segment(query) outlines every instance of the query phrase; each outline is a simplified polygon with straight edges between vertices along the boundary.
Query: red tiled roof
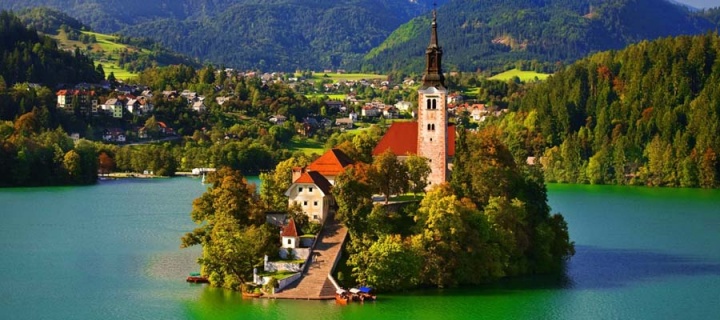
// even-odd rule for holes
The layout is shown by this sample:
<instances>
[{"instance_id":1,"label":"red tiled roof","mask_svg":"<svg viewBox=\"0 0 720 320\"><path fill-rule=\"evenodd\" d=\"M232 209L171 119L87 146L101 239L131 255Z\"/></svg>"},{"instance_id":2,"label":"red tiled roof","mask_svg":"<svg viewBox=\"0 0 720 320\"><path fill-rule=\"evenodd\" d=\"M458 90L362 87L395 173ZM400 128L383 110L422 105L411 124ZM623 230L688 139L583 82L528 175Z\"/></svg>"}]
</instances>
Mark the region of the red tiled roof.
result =
<instances>
[{"instance_id":1,"label":"red tiled roof","mask_svg":"<svg viewBox=\"0 0 720 320\"><path fill-rule=\"evenodd\" d=\"M318 172L324 176L336 176L343 172L344 168L354 163L355 162L339 149L331 149L307 166L307 170Z\"/></svg>"},{"instance_id":2,"label":"red tiled roof","mask_svg":"<svg viewBox=\"0 0 720 320\"><path fill-rule=\"evenodd\" d=\"M325 195L330 195L330 190L332 185L330 183L321 173L314 171L309 171L311 172L306 172L301 175L294 183L300 183L313 184L322 190Z\"/></svg>"},{"instance_id":3,"label":"red tiled roof","mask_svg":"<svg viewBox=\"0 0 720 320\"><path fill-rule=\"evenodd\" d=\"M394 122L373 150L373 155L378 155L389 149L399 156L404 156L410 154L417 154L418 144L418 130L417 132L418 123L415 121L411 122ZM455 125L448 125L448 156L455 156Z\"/></svg>"},{"instance_id":4,"label":"red tiled roof","mask_svg":"<svg viewBox=\"0 0 720 320\"><path fill-rule=\"evenodd\" d=\"M399 156L404 156L410 154L417 154L417 131L418 123L414 121L412 122L394 122L373 150L373 155L378 155L389 149Z\"/></svg>"},{"instance_id":5,"label":"red tiled roof","mask_svg":"<svg viewBox=\"0 0 720 320\"><path fill-rule=\"evenodd\" d=\"M288 225L286 225L283 229L281 233L281 236L286 237L298 237L297 229L294 220L291 218L289 221Z\"/></svg>"}]
</instances>

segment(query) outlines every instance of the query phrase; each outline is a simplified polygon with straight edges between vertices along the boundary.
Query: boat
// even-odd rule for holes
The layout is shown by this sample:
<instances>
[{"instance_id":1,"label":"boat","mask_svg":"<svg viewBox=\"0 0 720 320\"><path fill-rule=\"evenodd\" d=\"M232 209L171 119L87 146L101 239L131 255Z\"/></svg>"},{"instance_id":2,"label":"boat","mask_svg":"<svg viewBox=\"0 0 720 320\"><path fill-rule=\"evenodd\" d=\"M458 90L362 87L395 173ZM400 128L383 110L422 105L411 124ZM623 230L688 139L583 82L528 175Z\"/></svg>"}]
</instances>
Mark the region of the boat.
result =
<instances>
[{"instance_id":1,"label":"boat","mask_svg":"<svg viewBox=\"0 0 720 320\"><path fill-rule=\"evenodd\" d=\"M337 304L346 305L351 301L351 298L347 291L343 289L338 289L335 295L335 299Z\"/></svg>"},{"instance_id":2,"label":"boat","mask_svg":"<svg viewBox=\"0 0 720 320\"><path fill-rule=\"evenodd\" d=\"M191 274L187 277L186 281L190 283L209 283L209 281L206 277L202 277L200 273L195 272L193 273L189 273Z\"/></svg>"},{"instance_id":3,"label":"boat","mask_svg":"<svg viewBox=\"0 0 720 320\"><path fill-rule=\"evenodd\" d=\"M372 288L363 286L364 287L356 288L351 288L350 291L352 300L361 302L368 301L375 301L376 299L376 295L372 294Z\"/></svg>"},{"instance_id":4,"label":"boat","mask_svg":"<svg viewBox=\"0 0 720 320\"><path fill-rule=\"evenodd\" d=\"M242 297L245 298L258 298L263 295L261 294L263 293L246 292L242 292Z\"/></svg>"}]
</instances>

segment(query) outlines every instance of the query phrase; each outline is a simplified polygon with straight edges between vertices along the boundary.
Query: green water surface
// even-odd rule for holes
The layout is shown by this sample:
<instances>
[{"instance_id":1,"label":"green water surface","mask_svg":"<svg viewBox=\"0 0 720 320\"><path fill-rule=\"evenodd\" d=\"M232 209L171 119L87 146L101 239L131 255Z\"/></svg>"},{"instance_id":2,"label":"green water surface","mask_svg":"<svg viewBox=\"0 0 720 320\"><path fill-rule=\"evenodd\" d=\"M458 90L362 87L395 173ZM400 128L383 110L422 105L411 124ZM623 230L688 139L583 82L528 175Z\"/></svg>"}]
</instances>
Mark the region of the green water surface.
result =
<instances>
[{"instance_id":1,"label":"green water surface","mask_svg":"<svg viewBox=\"0 0 720 320\"><path fill-rule=\"evenodd\" d=\"M378 302L361 305L337 306L334 302L300 301L243 300L238 294L183 282L187 273L199 270L195 264L200 248L179 249L179 237L196 226L189 219L190 203L206 189L197 179L177 178L173 179L104 181L94 186L23 189L0 189L0 319L307 319L587 319L719 319L720 312L720 191L692 189L661 189L603 186L549 185L549 199L554 211L564 213L577 250L563 275L510 280L482 287L416 291L407 293L381 295Z\"/></svg>"}]
</instances>

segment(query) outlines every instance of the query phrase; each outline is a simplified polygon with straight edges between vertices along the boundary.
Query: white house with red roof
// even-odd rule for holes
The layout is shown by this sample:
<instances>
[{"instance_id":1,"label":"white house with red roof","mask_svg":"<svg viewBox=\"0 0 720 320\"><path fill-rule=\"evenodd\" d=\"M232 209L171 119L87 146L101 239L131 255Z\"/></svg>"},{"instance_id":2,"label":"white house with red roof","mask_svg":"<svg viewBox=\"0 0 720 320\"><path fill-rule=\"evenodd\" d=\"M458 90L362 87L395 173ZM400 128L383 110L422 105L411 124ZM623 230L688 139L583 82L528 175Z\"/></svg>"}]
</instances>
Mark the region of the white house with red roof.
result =
<instances>
[{"instance_id":1,"label":"white house with red roof","mask_svg":"<svg viewBox=\"0 0 720 320\"><path fill-rule=\"evenodd\" d=\"M289 205L299 205L304 213L312 220L323 222L328 215L330 207L334 202L330 190L332 186L328 180L318 172L314 171L302 173L300 177L296 180L292 184L285 194L289 199Z\"/></svg>"},{"instance_id":2,"label":"white house with red roof","mask_svg":"<svg viewBox=\"0 0 720 320\"><path fill-rule=\"evenodd\" d=\"M299 246L299 236L297 230L296 225L293 219L291 218L286 226L282 230L281 235L282 239L282 243L281 248L289 248L294 249Z\"/></svg>"},{"instance_id":3,"label":"white house with red roof","mask_svg":"<svg viewBox=\"0 0 720 320\"><path fill-rule=\"evenodd\" d=\"M303 167L293 168L292 178L293 182L285 194L289 199L289 205L297 204L308 217L313 220L323 222L328 215L331 206L334 205L334 199L331 193L331 189L336 177L343 172L349 166L353 164L353 161L339 149L331 149L307 166Z\"/></svg>"}]
</instances>

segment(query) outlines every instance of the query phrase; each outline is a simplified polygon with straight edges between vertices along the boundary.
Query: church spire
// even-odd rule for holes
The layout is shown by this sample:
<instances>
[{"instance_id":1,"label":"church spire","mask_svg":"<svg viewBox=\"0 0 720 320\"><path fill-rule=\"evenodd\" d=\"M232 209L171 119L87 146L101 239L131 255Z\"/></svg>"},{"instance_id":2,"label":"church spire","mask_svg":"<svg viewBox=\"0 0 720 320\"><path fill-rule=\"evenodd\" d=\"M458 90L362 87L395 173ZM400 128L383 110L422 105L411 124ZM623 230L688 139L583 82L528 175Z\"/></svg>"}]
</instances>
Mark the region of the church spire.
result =
<instances>
[{"instance_id":1,"label":"church spire","mask_svg":"<svg viewBox=\"0 0 720 320\"><path fill-rule=\"evenodd\" d=\"M437 28L437 15L435 7L432 12L432 28L431 32L430 43L426 50L426 69L423 78L423 82L422 86L426 88L429 87L444 88L444 77L441 66L442 48L438 45Z\"/></svg>"}]
</instances>

